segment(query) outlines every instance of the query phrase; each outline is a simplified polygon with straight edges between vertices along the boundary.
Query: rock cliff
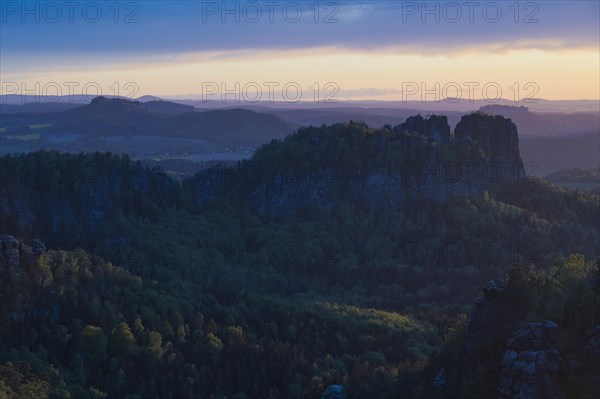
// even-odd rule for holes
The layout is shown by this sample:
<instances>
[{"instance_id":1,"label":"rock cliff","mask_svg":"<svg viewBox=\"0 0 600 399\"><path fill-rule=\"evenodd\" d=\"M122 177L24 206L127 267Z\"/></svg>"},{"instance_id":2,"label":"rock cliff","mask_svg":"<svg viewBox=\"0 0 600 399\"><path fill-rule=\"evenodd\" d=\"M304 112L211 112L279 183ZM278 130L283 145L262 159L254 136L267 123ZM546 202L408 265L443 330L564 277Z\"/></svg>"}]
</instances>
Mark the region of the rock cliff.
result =
<instances>
[{"instance_id":1,"label":"rock cliff","mask_svg":"<svg viewBox=\"0 0 600 399\"><path fill-rule=\"evenodd\" d=\"M394 130L397 131L414 132L436 141L449 141L451 137L450 128L448 124L448 120L446 116L441 116L433 115L426 119L419 115L410 117L403 123L395 127Z\"/></svg>"},{"instance_id":2,"label":"rock cliff","mask_svg":"<svg viewBox=\"0 0 600 399\"><path fill-rule=\"evenodd\" d=\"M457 125L454 132L456 139L473 143L484 152L484 157L489 163L490 168L493 168L498 177L502 179L520 179L524 178L524 168L519 151L519 141L516 125L509 119L499 116L494 116L478 113L463 116Z\"/></svg>"},{"instance_id":3,"label":"rock cliff","mask_svg":"<svg viewBox=\"0 0 600 399\"><path fill-rule=\"evenodd\" d=\"M40 240L32 240L29 245L19 241L11 235L0 235L0 279L2 279L6 274L15 273L35 260L35 258L46 251L45 245Z\"/></svg>"},{"instance_id":4,"label":"rock cliff","mask_svg":"<svg viewBox=\"0 0 600 399\"><path fill-rule=\"evenodd\" d=\"M487 383L483 385L490 390L485 396L501 399L563 399L573 397L589 397L585 395L600 384L600 325L566 345L564 319L562 327L552 320L532 320L532 315L524 288L528 283L523 276L529 271L521 267L513 267L505 280L490 282L475 305L465 339L460 373L463 395L469 396L474 386L479 386L483 375Z\"/></svg>"},{"instance_id":5,"label":"rock cliff","mask_svg":"<svg viewBox=\"0 0 600 399\"><path fill-rule=\"evenodd\" d=\"M566 369L565 364L558 349L557 334L558 325L551 321L531 322L515 332L512 338L508 341L502 364L502 370L498 387L499 399L532 399L536 398L559 399L565 398L565 393L563 377Z\"/></svg>"},{"instance_id":6,"label":"rock cliff","mask_svg":"<svg viewBox=\"0 0 600 399\"><path fill-rule=\"evenodd\" d=\"M324 210L334 207L344 200L371 208L398 209L411 200L443 201L453 196L472 196L487 189L494 182L502 180L518 181L524 178L523 164L519 155L517 128L509 119L482 114L471 114L463 117L452 137L446 116L411 117L393 129L374 130L361 123L339 124L328 127L303 129L283 142L273 142L258 150L254 158L233 168L214 169L202 172L191 180L188 186L196 203L201 206L211 199L224 194L231 193L250 203L259 214L278 217L293 214L303 209Z\"/></svg>"}]
</instances>

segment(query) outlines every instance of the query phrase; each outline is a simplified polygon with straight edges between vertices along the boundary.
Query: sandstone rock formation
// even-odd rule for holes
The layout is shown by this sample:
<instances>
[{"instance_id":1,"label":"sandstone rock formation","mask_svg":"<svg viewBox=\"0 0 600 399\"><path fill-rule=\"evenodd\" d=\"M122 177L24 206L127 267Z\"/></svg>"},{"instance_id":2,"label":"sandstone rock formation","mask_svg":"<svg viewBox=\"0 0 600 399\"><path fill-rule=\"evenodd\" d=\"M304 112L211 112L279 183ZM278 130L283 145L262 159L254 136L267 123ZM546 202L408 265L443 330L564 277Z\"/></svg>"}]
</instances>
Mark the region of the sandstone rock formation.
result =
<instances>
[{"instance_id":1,"label":"sandstone rock formation","mask_svg":"<svg viewBox=\"0 0 600 399\"><path fill-rule=\"evenodd\" d=\"M0 235L0 279L7 273L15 273L35 260L35 258L47 251L45 246L40 240L31 240L31 246L19 241L14 237L10 235Z\"/></svg>"},{"instance_id":2,"label":"sandstone rock formation","mask_svg":"<svg viewBox=\"0 0 600 399\"><path fill-rule=\"evenodd\" d=\"M394 130L399 131L414 132L436 141L450 141L450 127L446 116L431 115L428 119L425 119L420 115L410 117L403 123L395 127Z\"/></svg>"},{"instance_id":3,"label":"sandstone rock formation","mask_svg":"<svg viewBox=\"0 0 600 399\"><path fill-rule=\"evenodd\" d=\"M455 137L451 135L446 116L431 116L426 119L419 115L408 118L404 123L395 127L391 136L381 132L363 136L370 148L377 148L381 155L369 153L373 161L363 164L362 147L345 136L348 131L368 128L357 123L342 127L336 125L314 134L299 133L300 140L313 147L328 145L334 137L348 147L349 159L344 162L327 152L314 159L292 153L277 169L256 160L247 161L236 168L206 171L196 176L190 184L195 202L201 206L217 196L232 192L248 201L259 214L278 217L295 213L303 209L327 210L346 200L372 208L400 209L408 200L444 201L453 196L472 196L485 190L495 181L521 181L524 177L524 169L519 153L517 128L509 119L477 113L464 116L456 128ZM284 145L274 142L260 154L279 159L277 153ZM390 153L392 146L397 150Z\"/></svg>"},{"instance_id":4,"label":"sandstone rock formation","mask_svg":"<svg viewBox=\"0 0 600 399\"><path fill-rule=\"evenodd\" d=\"M524 168L519 151L519 141L516 125L509 119L499 116L493 116L477 113L462 116L461 120L457 125L454 132L456 139L474 143L484 152L486 159L490 162L490 166L498 176L499 179L520 179L524 178Z\"/></svg>"},{"instance_id":5,"label":"sandstone rock formation","mask_svg":"<svg viewBox=\"0 0 600 399\"><path fill-rule=\"evenodd\" d=\"M534 399L538 398L557 399L565 398L564 388L561 380L565 370L565 365L558 350L556 332L558 325L551 321L531 322L515 332L514 336L507 342L507 350L504 355L500 380L498 385L499 399Z\"/></svg>"},{"instance_id":6,"label":"sandstone rock formation","mask_svg":"<svg viewBox=\"0 0 600 399\"><path fill-rule=\"evenodd\" d=\"M600 325L591 331L584 331L567 345L564 337L559 339L558 331L565 331L564 327L551 320L527 321L531 314L525 297L521 296L526 283L526 268L517 266L508 271L506 279L491 281L483 290L483 295L476 301L464 342L461 373L462 390L477 380L477 373L484 372L488 381L487 385L494 390L485 394L500 399L563 399L573 397L583 397L581 392L592 392L600 383Z\"/></svg>"}]
</instances>

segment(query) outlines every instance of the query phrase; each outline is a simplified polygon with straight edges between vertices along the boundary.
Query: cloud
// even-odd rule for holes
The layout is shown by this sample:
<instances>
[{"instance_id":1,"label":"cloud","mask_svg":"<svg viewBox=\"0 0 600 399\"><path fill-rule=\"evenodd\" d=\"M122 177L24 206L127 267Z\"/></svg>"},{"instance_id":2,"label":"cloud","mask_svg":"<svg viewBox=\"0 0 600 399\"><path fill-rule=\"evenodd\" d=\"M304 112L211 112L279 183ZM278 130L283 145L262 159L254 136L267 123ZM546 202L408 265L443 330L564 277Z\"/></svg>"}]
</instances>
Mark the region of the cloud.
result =
<instances>
[{"instance_id":1,"label":"cloud","mask_svg":"<svg viewBox=\"0 0 600 399\"><path fill-rule=\"evenodd\" d=\"M348 98L356 97L363 98L369 98L386 97L394 95L398 96L402 94L401 90L393 88L360 88L356 89L343 89L339 91L339 97Z\"/></svg>"},{"instance_id":2,"label":"cloud","mask_svg":"<svg viewBox=\"0 0 600 399\"><path fill-rule=\"evenodd\" d=\"M397 85L402 77L448 79L468 75L490 80L502 75L529 81L546 72L548 85L558 87L552 95L560 97L565 91L589 95L588 91L558 78L564 69L578 69L577 80L597 82L588 70L597 71L597 55L600 51L599 24L600 3L592 1L575 1L511 2L507 1L449 2L374 1L356 1L318 2L320 8L315 10L314 1L281 2L271 13L264 5L268 2L227 2L224 9L222 1L154 1L120 2L117 14L113 2L82 2L69 19L66 11L57 21L47 21L53 15L42 4L63 4L63 2L28 2L29 11L38 3L39 13L6 8L6 4L22 7L22 1L0 1L0 65L2 81L33 81L81 79L110 81L138 79L156 91L171 93L184 92L186 84L195 84L203 79L239 80L300 79L325 82L338 78L349 91L346 96L386 97L397 95L384 87ZM86 4L97 4L101 7L98 20L93 22L93 8L83 11ZM259 14L251 9L252 4L263 7ZM178 84L177 89L171 90L168 85ZM464 4L479 4L471 9Z\"/></svg>"},{"instance_id":3,"label":"cloud","mask_svg":"<svg viewBox=\"0 0 600 399\"><path fill-rule=\"evenodd\" d=\"M221 52L221 58L250 51L273 50L296 50L331 47L365 51L394 48L422 54L434 52L451 54L472 48L509 49L516 44L517 48L558 49L599 47L599 22L597 17L600 11L598 2L585 1L561 2L517 2L520 8L515 11L513 2L476 2L479 6L464 6L474 2L421 2L389 1L321 3L317 11L313 2L280 2L278 7L265 7L266 2L232 2L148 1L135 3L137 8L125 9L123 3L117 14L109 7L114 3L96 2L101 5L99 20L91 22L92 11L75 10L71 22L65 9L60 19L52 23L50 11L39 9L39 23L35 22L36 15L19 10L7 10L5 4L12 3L22 8L21 2L2 2L0 49L2 55L10 57L34 54L57 58L76 55L82 58L100 55L116 59L143 57L153 54L155 59L175 57L179 54ZM124 23L130 17L134 23Z\"/></svg>"}]
</instances>

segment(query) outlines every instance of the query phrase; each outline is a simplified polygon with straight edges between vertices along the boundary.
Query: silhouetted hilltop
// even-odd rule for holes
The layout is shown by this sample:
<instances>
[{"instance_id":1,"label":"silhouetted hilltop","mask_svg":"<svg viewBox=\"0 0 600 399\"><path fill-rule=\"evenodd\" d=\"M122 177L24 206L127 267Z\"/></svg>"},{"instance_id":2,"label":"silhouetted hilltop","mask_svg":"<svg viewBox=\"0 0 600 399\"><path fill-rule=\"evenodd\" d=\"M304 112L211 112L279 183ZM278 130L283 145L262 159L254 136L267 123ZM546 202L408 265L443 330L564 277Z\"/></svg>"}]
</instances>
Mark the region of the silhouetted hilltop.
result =
<instances>
[{"instance_id":1,"label":"silhouetted hilltop","mask_svg":"<svg viewBox=\"0 0 600 399\"><path fill-rule=\"evenodd\" d=\"M192 106L161 100L155 101L148 101L143 103L150 112L152 112L170 115L179 115L185 113L194 111L194 107Z\"/></svg>"},{"instance_id":2,"label":"silhouetted hilltop","mask_svg":"<svg viewBox=\"0 0 600 399\"><path fill-rule=\"evenodd\" d=\"M147 129L157 123L161 116L149 112L146 106L138 101L101 97L92 99L90 104L62 112L56 116L57 120L51 131L55 133L74 133L92 135L142 134Z\"/></svg>"},{"instance_id":3,"label":"silhouetted hilltop","mask_svg":"<svg viewBox=\"0 0 600 399\"><path fill-rule=\"evenodd\" d=\"M529 108L522 106L518 107L514 106L500 105L487 105L480 108L478 111L493 115L500 115L510 119L519 127L519 131L522 136L555 136L585 132L590 131L600 131L600 121L598 114L586 113L537 113L531 112Z\"/></svg>"},{"instance_id":4,"label":"silhouetted hilltop","mask_svg":"<svg viewBox=\"0 0 600 399\"><path fill-rule=\"evenodd\" d=\"M56 123L51 130L54 134L65 134L72 133L99 136L140 135L202 139L221 144L236 146L256 146L275 138L281 138L293 132L294 126L273 115L241 109L220 110L201 112L193 112L193 107L164 101L152 101L144 103L137 101L96 97L90 104L63 112L58 115Z\"/></svg>"},{"instance_id":5,"label":"silhouetted hilltop","mask_svg":"<svg viewBox=\"0 0 600 399\"><path fill-rule=\"evenodd\" d=\"M288 215L304 209L323 210L332 208L341 201L348 201L372 208L397 209L408 201L421 200L442 201L454 196L470 196L486 189L491 183L502 180L518 181L524 178L524 167L519 155L517 128L511 121L502 117L476 113L463 116L455 131L455 139L450 136L450 130L445 117L432 116L428 119L412 117L394 129L372 129L359 121L318 128L314 127L304 128L282 141L274 141L258 149L250 161L240 163L237 168L213 169L201 173L189 181L196 203L201 205L217 195L233 191L252 204L259 213L270 215Z\"/></svg>"},{"instance_id":6,"label":"silhouetted hilltop","mask_svg":"<svg viewBox=\"0 0 600 399\"><path fill-rule=\"evenodd\" d=\"M570 182L589 183L593 183L600 184L600 168L583 169L577 168L573 168L571 169L564 169L551 174L545 177L544 179L553 182Z\"/></svg>"}]
</instances>

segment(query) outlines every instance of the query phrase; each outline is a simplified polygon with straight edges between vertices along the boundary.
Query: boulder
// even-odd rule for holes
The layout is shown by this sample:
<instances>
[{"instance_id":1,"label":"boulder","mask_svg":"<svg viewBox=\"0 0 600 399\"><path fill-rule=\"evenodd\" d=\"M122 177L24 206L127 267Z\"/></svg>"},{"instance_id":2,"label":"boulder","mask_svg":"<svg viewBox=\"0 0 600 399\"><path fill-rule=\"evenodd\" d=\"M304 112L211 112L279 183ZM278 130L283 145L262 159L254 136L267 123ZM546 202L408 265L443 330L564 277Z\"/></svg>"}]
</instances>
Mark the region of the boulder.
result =
<instances>
[{"instance_id":1,"label":"boulder","mask_svg":"<svg viewBox=\"0 0 600 399\"><path fill-rule=\"evenodd\" d=\"M347 395L343 386L339 385L329 385L331 386L327 387L321 396L321 399L347 399Z\"/></svg>"}]
</instances>

